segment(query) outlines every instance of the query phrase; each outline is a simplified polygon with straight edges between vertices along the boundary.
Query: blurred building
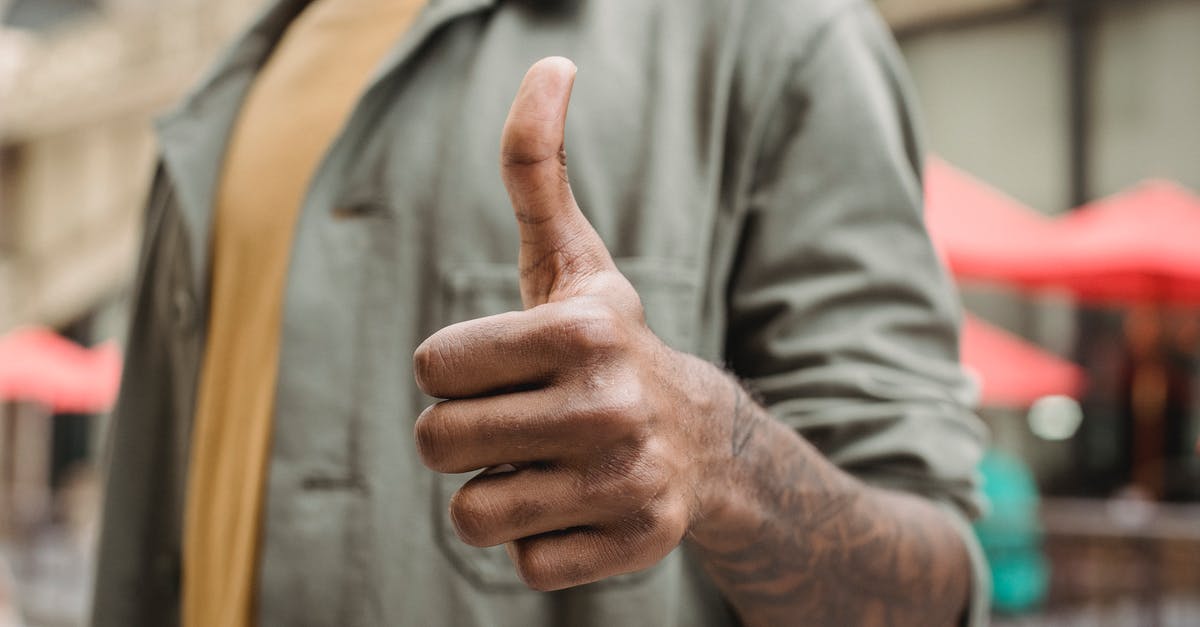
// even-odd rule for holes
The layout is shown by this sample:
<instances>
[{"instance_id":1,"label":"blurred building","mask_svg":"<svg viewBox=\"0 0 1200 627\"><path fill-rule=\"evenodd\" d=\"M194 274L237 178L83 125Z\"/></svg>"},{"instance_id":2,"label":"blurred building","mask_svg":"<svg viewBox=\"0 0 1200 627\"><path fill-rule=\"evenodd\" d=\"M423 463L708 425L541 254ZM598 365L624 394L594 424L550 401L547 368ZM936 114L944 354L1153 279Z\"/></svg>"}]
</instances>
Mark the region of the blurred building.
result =
<instances>
[{"instance_id":1,"label":"blurred building","mask_svg":"<svg viewBox=\"0 0 1200 627\"><path fill-rule=\"evenodd\" d=\"M1200 56L1200 0L957 0L914 2L878 0L895 29L918 90L930 150L1041 212L1055 214L1130 187L1144 178L1168 178L1194 190L1200 187L1200 78L1194 63ZM1158 505L1142 499L1196 500L1200 493L1200 458L1191 450L1200 435L1197 312L1145 306L1081 310L1064 297L1046 294L1029 297L999 288L966 287L962 293L968 309L1084 366L1091 380L1080 430L1068 439L1040 438L1020 411L983 409L997 446L1030 465L1042 490L1051 493L1041 512L1050 571L1048 607L1042 618L1014 620L1019 625L1200 625L1200 604L1195 567L1200 551L1197 505ZM1137 404L1146 405L1177 434L1144 448L1134 444L1148 435L1135 417Z\"/></svg>"},{"instance_id":2,"label":"blurred building","mask_svg":"<svg viewBox=\"0 0 1200 627\"><path fill-rule=\"evenodd\" d=\"M258 4L244 0L0 0L5 27L0 32L0 335L24 324L46 325L83 344L124 335L126 300L139 242L141 211L155 152L150 120L179 98ZM6 616L5 599L17 601L29 625L79 625L85 612L92 573L90 561L98 495L95 467L103 438L105 417L62 415L49 419L40 407L0 404L0 572L12 567L16 590L0 590L0 617Z\"/></svg>"},{"instance_id":3,"label":"blurred building","mask_svg":"<svg viewBox=\"0 0 1200 627\"><path fill-rule=\"evenodd\" d=\"M0 50L0 87L4 104L0 114L0 139L3 183L0 201L0 331L30 321L59 327L75 321L119 296L129 281L141 207L154 150L149 121L180 96L220 46L241 25L256 3L243 0L111 0L49 20L45 31L5 31ZM8 7L12 14L36 14L33 10L17 8L55 3L23 1ZM98 331L105 336L116 332L120 324Z\"/></svg>"}]
</instances>

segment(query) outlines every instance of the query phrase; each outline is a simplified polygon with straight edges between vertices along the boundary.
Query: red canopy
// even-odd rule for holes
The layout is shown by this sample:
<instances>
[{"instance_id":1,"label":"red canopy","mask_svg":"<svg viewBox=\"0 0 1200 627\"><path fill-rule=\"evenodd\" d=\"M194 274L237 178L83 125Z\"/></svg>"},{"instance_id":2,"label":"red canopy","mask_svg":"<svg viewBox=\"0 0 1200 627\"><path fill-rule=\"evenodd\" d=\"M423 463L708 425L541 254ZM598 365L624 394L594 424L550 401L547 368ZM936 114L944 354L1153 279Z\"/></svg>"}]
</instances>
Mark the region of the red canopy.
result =
<instances>
[{"instance_id":1,"label":"red canopy","mask_svg":"<svg viewBox=\"0 0 1200 627\"><path fill-rule=\"evenodd\" d=\"M107 411L115 401L120 380L121 358L115 342L108 342L91 349L86 349L63 338L49 329L27 326L0 338L0 401L28 401L40 403L57 412L72 412L89 413Z\"/></svg>"},{"instance_id":2,"label":"red canopy","mask_svg":"<svg viewBox=\"0 0 1200 627\"><path fill-rule=\"evenodd\" d=\"M982 385L981 402L983 406L1025 408L1042 397L1054 395L1077 397L1082 393L1085 380L1082 370L1076 365L1038 348L1018 337L968 315L964 321L961 350L964 365L980 379Z\"/></svg>"},{"instance_id":3,"label":"red canopy","mask_svg":"<svg viewBox=\"0 0 1200 627\"><path fill-rule=\"evenodd\" d=\"M1126 192L1088 204L1056 221L1054 227L1056 241L1055 262L1039 283L1065 286L1081 300L1115 302L1158 302L1200 304L1200 198L1183 188L1167 181L1147 181Z\"/></svg>"},{"instance_id":4,"label":"red canopy","mask_svg":"<svg viewBox=\"0 0 1200 627\"><path fill-rule=\"evenodd\" d=\"M957 279L996 281L1023 287L1052 287L1067 290L1081 300L1093 302L1162 302L1200 305L1200 197L1168 181L1148 181L1129 191L1090 204L1056 219L1049 219L940 160L931 157L926 166L926 221L935 245Z\"/></svg>"},{"instance_id":5,"label":"red canopy","mask_svg":"<svg viewBox=\"0 0 1200 627\"><path fill-rule=\"evenodd\" d=\"M929 158L925 168L926 222L935 246L957 279L1015 282L1038 277L1047 265L1046 255L1053 250L1052 242L1054 235L1050 220L992 187L936 158Z\"/></svg>"}]
</instances>

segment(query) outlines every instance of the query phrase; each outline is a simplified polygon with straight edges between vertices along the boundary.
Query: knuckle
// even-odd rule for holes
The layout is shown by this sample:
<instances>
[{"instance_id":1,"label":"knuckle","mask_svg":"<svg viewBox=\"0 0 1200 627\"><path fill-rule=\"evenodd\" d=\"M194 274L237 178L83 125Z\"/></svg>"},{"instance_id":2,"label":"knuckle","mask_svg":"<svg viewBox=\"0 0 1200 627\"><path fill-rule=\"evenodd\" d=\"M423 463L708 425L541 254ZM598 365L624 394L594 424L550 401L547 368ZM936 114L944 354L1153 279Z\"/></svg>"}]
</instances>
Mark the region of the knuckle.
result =
<instances>
[{"instance_id":1,"label":"knuckle","mask_svg":"<svg viewBox=\"0 0 1200 627\"><path fill-rule=\"evenodd\" d=\"M674 549L682 540L688 529L690 518L690 513L685 503L679 498L648 508L646 514L646 531L642 540L647 546L647 552L664 555Z\"/></svg>"},{"instance_id":2,"label":"knuckle","mask_svg":"<svg viewBox=\"0 0 1200 627\"><path fill-rule=\"evenodd\" d=\"M671 530L675 528L676 514L672 505L663 503L656 503L644 511L643 516L645 524L647 541L657 544L661 537L668 534Z\"/></svg>"},{"instance_id":3,"label":"knuckle","mask_svg":"<svg viewBox=\"0 0 1200 627\"><path fill-rule=\"evenodd\" d=\"M579 405L571 410L573 418L579 426L608 440L619 441L637 440L645 436L650 428L652 415L640 382L636 377L611 374L611 368L592 368L580 377L579 386L583 391Z\"/></svg>"},{"instance_id":4,"label":"knuckle","mask_svg":"<svg viewBox=\"0 0 1200 627\"><path fill-rule=\"evenodd\" d=\"M626 470L627 484L625 488L643 504L651 502L662 494L669 487L670 477L664 470L663 465L655 453L655 445L652 439L640 443L627 462Z\"/></svg>"},{"instance_id":5,"label":"knuckle","mask_svg":"<svg viewBox=\"0 0 1200 627\"><path fill-rule=\"evenodd\" d=\"M598 396L599 410L622 435L641 435L647 427L649 417L641 383L634 377L619 377L611 384L606 386Z\"/></svg>"},{"instance_id":6,"label":"knuckle","mask_svg":"<svg viewBox=\"0 0 1200 627\"><path fill-rule=\"evenodd\" d=\"M581 302L573 305L567 314L562 329L565 341L572 347L585 352L608 352L619 350L626 342L626 333L620 315L615 309L601 302Z\"/></svg>"},{"instance_id":7,"label":"knuckle","mask_svg":"<svg viewBox=\"0 0 1200 627\"><path fill-rule=\"evenodd\" d=\"M690 521L690 513L683 498L664 497L660 494L645 504L636 514L631 516L624 521L626 535L634 542L652 546L673 545L678 543L686 532Z\"/></svg>"},{"instance_id":8,"label":"knuckle","mask_svg":"<svg viewBox=\"0 0 1200 627\"><path fill-rule=\"evenodd\" d=\"M681 499L676 499L669 507L667 511L668 517L664 529L672 545L677 544L681 541L689 528L692 520L692 512L688 505Z\"/></svg>"}]
</instances>

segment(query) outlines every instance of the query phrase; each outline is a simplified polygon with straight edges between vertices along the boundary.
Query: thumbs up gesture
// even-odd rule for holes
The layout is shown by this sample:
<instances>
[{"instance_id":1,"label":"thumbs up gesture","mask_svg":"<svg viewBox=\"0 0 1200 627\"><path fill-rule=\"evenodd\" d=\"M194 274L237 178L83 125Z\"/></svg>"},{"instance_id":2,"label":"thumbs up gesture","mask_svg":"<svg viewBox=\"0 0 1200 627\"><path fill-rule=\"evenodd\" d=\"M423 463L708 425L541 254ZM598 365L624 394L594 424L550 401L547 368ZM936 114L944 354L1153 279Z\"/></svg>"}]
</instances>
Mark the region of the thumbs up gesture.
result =
<instances>
[{"instance_id":1,"label":"thumbs up gesture","mask_svg":"<svg viewBox=\"0 0 1200 627\"><path fill-rule=\"evenodd\" d=\"M425 465L438 472L457 473L486 469L453 495L449 510L459 537L468 544L481 547L505 544L521 578L536 590L560 589L650 567L676 547L704 506L702 475L728 455L728 428L714 418L730 396L728 389L713 384L716 368L667 347L646 327L640 300L575 202L566 174L564 127L576 67L564 58L549 58L536 63L528 72L513 103L503 132L501 170L520 230L520 288L525 310L459 323L436 332L414 354L415 379L424 393L445 400L425 409L414 427L418 451Z\"/></svg>"}]
</instances>

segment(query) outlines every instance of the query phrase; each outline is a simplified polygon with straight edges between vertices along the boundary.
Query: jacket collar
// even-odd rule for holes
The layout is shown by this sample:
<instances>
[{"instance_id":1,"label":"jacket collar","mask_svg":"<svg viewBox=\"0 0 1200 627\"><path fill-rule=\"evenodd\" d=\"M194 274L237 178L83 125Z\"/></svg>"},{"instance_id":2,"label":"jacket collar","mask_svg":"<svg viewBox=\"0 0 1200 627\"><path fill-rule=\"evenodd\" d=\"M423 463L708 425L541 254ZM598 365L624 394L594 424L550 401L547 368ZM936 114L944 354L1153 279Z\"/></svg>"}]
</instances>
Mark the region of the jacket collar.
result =
<instances>
[{"instance_id":1,"label":"jacket collar","mask_svg":"<svg viewBox=\"0 0 1200 627\"><path fill-rule=\"evenodd\" d=\"M242 100L260 68L293 20L312 0L275 0L253 21L179 105L158 119L156 124L162 159L175 194L187 234L194 287L206 301L212 213L223 155ZM413 25L386 59L371 84L376 83L409 59L434 31L452 20L493 6L499 0L430 0Z\"/></svg>"}]
</instances>

